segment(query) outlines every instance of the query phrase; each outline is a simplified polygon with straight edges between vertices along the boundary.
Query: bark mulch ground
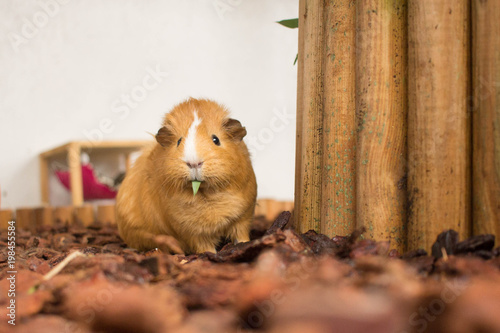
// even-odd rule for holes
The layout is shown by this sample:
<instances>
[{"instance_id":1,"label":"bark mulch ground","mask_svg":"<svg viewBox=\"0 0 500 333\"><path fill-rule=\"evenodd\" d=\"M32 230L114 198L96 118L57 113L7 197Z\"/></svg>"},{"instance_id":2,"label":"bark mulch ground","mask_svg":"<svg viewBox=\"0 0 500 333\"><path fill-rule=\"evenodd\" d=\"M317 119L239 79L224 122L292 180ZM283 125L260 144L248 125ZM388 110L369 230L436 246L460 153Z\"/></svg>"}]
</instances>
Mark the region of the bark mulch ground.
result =
<instances>
[{"instance_id":1,"label":"bark mulch ground","mask_svg":"<svg viewBox=\"0 0 500 333\"><path fill-rule=\"evenodd\" d=\"M290 213L284 211L270 227L261 217L255 220L251 242L234 245L228 244L221 247L217 254L207 253L197 255L167 254L165 248L179 252L174 242L167 237L164 241L165 249L143 253L126 247L118 235L116 227L96 224L87 228L61 225L43 227L36 233L16 230L16 270L15 291L16 309L15 326L8 324L9 287L7 235L4 231L0 237L0 296L0 332L215 332L372 332L428 332L479 333L500 332L500 250L494 248L494 237L490 235L477 236L461 241L453 230L442 232L429 254L421 250L401 255L389 249L388 243L362 239L361 230L348 237L330 237L310 231L300 235L288 227ZM65 267L59 272L54 272L54 267ZM73 258L69 263L62 261L69 256ZM77 250L81 255L72 255Z\"/></svg>"}]
</instances>

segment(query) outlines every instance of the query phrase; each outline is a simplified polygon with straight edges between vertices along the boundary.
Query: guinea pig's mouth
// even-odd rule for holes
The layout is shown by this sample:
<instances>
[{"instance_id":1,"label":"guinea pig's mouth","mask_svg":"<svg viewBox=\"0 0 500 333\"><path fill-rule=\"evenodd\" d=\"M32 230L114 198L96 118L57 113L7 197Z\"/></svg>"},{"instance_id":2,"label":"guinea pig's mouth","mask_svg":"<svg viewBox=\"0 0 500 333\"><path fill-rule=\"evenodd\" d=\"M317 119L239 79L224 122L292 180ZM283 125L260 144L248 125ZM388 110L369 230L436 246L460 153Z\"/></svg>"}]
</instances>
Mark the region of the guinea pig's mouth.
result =
<instances>
[{"instance_id":1,"label":"guinea pig's mouth","mask_svg":"<svg viewBox=\"0 0 500 333\"><path fill-rule=\"evenodd\" d=\"M204 180L204 178L200 169L201 168L191 168L189 171L188 180L189 182L196 181L200 181L200 182Z\"/></svg>"},{"instance_id":2,"label":"guinea pig's mouth","mask_svg":"<svg viewBox=\"0 0 500 333\"><path fill-rule=\"evenodd\" d=\"M201 189L203 189L207 186L206 185L204 181L194 180L189 180L186 185L186 190L192 191L194 196L196 196L197 192Z\"/></svg>"},{"instance_id":3,"label":"guinea pig's mouth","mask_svg":"<svg viewBox=\"0 0 500 333\"><path fill-rule=\"evenodd\" d=\"M192 177L188 179L188 183L190 184L192 182L203 182L204 180L200 177Z\"/></svg>"}]
</instances>

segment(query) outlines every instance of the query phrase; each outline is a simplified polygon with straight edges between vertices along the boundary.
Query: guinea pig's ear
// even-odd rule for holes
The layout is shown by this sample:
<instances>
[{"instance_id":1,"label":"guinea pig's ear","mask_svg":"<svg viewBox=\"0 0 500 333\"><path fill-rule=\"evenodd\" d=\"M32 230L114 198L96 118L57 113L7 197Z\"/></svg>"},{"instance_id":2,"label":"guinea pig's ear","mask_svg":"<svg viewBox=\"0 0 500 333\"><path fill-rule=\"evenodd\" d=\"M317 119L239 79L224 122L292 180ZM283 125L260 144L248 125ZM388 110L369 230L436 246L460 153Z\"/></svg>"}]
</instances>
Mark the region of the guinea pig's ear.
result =
<instances>
[{"instance_id":1,"label":"guinea pig's ear","mask_svg":"<svg viewBox=\"0 0 500 333\"><path fill-rule=\"evenodd\" d=\"M174 136L172 132L164 126L165 127L160 128L160 129L155 137L157 142L162 146L165 147L172 143L174 140Z\"/></svg>"},{"instance_id":2,"label":"guinea pig's ear","mask_svg":"<svg viewBox=\"0 0 500 333\"><path fill-rule=\"evenodd\" d=\"M231 118L229 119L228 119L224 122L223 126L226 130L229 136L234 139L240 141L244 138L247 133L246 129L241 124L239 121Z\"/></svg>"}]
</instances>

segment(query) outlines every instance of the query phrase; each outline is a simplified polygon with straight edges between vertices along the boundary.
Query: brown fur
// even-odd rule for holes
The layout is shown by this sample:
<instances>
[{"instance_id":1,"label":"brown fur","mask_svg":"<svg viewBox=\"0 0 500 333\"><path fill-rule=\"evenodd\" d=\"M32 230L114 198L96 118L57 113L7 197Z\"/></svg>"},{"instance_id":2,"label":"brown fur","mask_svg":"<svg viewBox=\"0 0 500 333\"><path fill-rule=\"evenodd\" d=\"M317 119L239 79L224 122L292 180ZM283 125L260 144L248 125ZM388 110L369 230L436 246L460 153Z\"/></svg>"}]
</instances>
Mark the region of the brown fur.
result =
<instances>
[{"instance_id":1,"label":"brown fur","mask_svg":"<svg viewBox=\"0 0 500 333\"><path fill-rule=\"evenodd\" d=\"M237 242L249 241L249 230L255 206L257 186L247 147L242 139L246 132L239 122L229 118L227 110L213 101L190 99L178 105L166 115L162 127L156 136L157 142L143 152L126 176L117 196L117 221L120 235L129 246L142 250L155 248L154 236L162 234L171 235L179 241L184 251L188 253L210 251L215 252L215 247L221 237L228 237ZM177 147L178 138L185 138L194 118L193 113L195 109L202 123L198 126L195 144L198 152L203 161L203 180L198 193L194 197L189 177L189 168L182 159L184 139ZM211 140L214 133L220 140L220 146L216 146Z\"/></svg>"}]
</instances>

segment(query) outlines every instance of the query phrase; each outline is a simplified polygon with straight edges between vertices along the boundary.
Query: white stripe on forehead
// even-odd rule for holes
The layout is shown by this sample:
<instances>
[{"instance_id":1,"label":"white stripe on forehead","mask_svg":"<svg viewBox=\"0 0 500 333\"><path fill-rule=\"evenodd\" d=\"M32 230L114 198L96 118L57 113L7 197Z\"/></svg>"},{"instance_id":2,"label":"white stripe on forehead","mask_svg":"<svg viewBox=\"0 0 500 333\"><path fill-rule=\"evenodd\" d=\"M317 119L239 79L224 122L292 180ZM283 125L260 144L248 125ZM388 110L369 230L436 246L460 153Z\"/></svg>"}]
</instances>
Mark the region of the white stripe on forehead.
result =
<instances>
[{"instance_id":1,"label":"white stripe on forehead","mask_svg":"<svg viewBox=\"0 0 500 333\"><path fill-rule=\"evenodd\" d=\"M184 153L184 161L188 163L191 162L196 163L200 162L196 149L195 141L196 137L197 127L201 124L201 120L198 116L196 109L194 112L194 119L189 129L185 140Z\"/></svg>"}]
</instances>

